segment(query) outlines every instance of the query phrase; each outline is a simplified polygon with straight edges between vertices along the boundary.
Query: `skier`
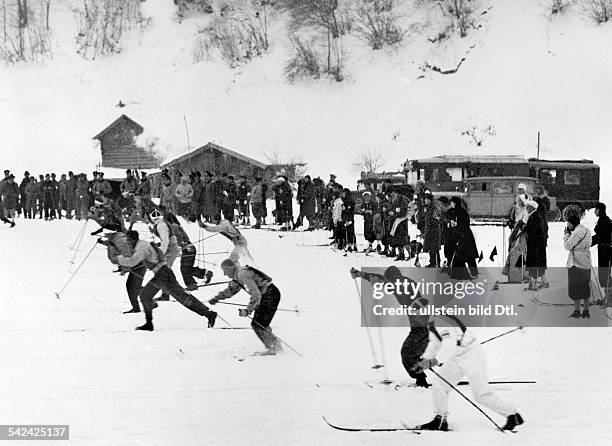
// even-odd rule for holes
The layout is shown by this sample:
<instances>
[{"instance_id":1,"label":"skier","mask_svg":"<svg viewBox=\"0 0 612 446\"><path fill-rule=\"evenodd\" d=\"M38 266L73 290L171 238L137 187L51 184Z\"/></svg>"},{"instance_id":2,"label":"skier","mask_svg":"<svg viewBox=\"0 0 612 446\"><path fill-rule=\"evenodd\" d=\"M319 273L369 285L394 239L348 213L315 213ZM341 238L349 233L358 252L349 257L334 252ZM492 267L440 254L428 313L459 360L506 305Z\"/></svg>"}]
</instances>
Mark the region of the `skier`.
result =
<instances>
[{"instance_id":1,"label":"skier","mask_svg":"<svg viewBox=\"0 0 612 446\"><path fill-rule=\"evenodd\" d=\"M247 240L233 224L229 221L224 219L219 222L219 224L215 224L199 221L199 225L209 232L215 232L219 233L228 239L233 243L234 247L228 258L232 260L232 261L240 263L255 263L248 249Z\"/></svg>"},{"instance_id":2,"label":"skier","mask_svg":"<svg viewBox=\"0 0 612 446\"><path fill-rule=\"evenodd\" d=\"M184 306L194 312L207 318L209 328L214 327L217 314L196 298L188 293L179 285L173 272L164 259L165 256L156 244L139 240L139 235L137 231L131 230L127 232L127 237L133 249L133 256L127 257L122 255L116 256L116 261L119 265L132 268L142 263L154 273L154 277L140 290L140 297L144 310L146 320L145 324L136 328L137 330L154 331L152 313L155 306L153 298L160 288L164 293L173 297Z\"/></svg>"},{"instance_id":3,"label":"skier","mask_svg":"<svg viewBox=\"0 0 612 446\"><path fill-rule=\"evenodd\" d=\"M205 279L205 284L209 283L213 275L213 272L205 269L194 266L196 255L196 247L191 243L187 234L181 226L177 218L171 213L166 213L165 218L171 227L172 233L176 236L178 244L181 248L181 262L180 269L187 291L193 291L198 289L198 285L194 279L194 276L200 279Z\"/></svg>"},{"instance_id":4,"label":"skier","mask_svg":"<svg viewBox=\"0 0 612 446\"><path fill-rule=\"evenodd\" d=\"M9 224L11 228L15 226L15 212L17 208L19 195L19 188L17 184L14 180L14 175L10 174L6 179L6 182L1 186L0 195L1 196L0 203L0 217L3 222Z\"/></svg>"},{"instance_id":5,"label":"skier","mask_svg":"<svg viewBox=\"0 0 612 446\"><path fill-rule=\"evenodd\" d=\"M270 324L277 310L281 295L279 290L273 283L271 278L264 273L249 266L242 267L230 259L226 259L220 264L224 274L231 279L227 288L219 293L208 302L213 306L221 300L228 299L243 290L250 294L250 301L246 308L239 309L239 316L247 317L254 312L251 324L252 328L258 337L266 347L265 351L257 353L257 355L275 355L282 351L281 343L271 330Z\"/></svg>"},{"instance_id":6,"label":"skier","mask_svg":"<svg viewBox=\"0 0 612 446\"><path fill-rule=\"evenodd\" d=\"M138 313L141 311L138 299L139 294L142 289L142 285L147 268L143 262L141 262L129 268L121 266L117 261L117 256L122 255L125 257L131 257L133 254L133 247L125 232L117 231L119 232L109 233L105 234L106 239L100 239L99 243L107 246L107 254L110 261L115 265L119 265L119 269L113 272L118 272L123 276L127 271L128 275L125 285L128 297L131 304L132 308L123 312L123 314Z\"/></svg>"},{"instance_id":7,"label":"skier","mask_svg":"<svg viewBox=\"0 0 612 446\"><path fill-rule=\"evenodd\" d=\"M407 373L416 380L416 386L426 388L430 386L423 371L415 368L415 367L425 351L429 341L428 328L428 315L415 314L408 316L410 324L410 331L403 343L400 352L402 363ZM402 275L398 267L392 266L385 270L384 275L363 272L351 267L350 274L353 279L360 277L366 280L372 284L379 283L395 283L399 280L401 282L415 283L413 280ZM428 300L422 297L418 291L414 299L411 293L394 293L397 300L400 305L408 307L413 306L417 308L428 306ZM408 290L413 290L413 287L407 287Z\"/></svg>"},{"instance_id":8,"label":"skier","mask_svg":"<svg viewBox=\"0 0 612 446\"><path fill-rule=\"evenodd\" d=\"M469 382L472 387L472 391L477 402L493 410L506 418L506 422L502 430L513 430L517 426L523 424L524 420L513 405L497 397L492 390L488 381L484 351L474 335L457 317L446 317L456 322L456 325L437 329L432 320L429 324L429 342L422 359L416 369L422 371L439 365L438 375L452 385L456 385L463 376L467 376ZM448 401L450 386L440 378L436 376L433 383L433 402L435 416L433 420L418 427L421 429L447 431Z\"/></svg>"},{"instance_id":9,"label":"skier","mask_svg":"<svg viewBox=\"0 0 612 446\"><path fill-rule=\"evenodd\" d=\"M94 202L94 206L90 211L89 217L100 225L99 229L91 233L92 236L97 235L105 229L112 231L125 231L124 219L121 209L115 201L106 197L105 195L98 194Z\"/></svg>"},{"instance_id":10,"label":"skier","mask_svg":"<svg viewBox=\"0 0 612 446\"><path fill-rule=\"evenodd\" d=\"M160 239L160 244L159 249L164 256L164 260L171 270L175 259L181 255L176 236L172 231L171 226L165 218L163 213L155 208L148 214L149 220L152 224L150 228L151 232ZM162 289L162 295L156 300L161 301L169 301L169 294Z\"/></svg>"}]
</instances>

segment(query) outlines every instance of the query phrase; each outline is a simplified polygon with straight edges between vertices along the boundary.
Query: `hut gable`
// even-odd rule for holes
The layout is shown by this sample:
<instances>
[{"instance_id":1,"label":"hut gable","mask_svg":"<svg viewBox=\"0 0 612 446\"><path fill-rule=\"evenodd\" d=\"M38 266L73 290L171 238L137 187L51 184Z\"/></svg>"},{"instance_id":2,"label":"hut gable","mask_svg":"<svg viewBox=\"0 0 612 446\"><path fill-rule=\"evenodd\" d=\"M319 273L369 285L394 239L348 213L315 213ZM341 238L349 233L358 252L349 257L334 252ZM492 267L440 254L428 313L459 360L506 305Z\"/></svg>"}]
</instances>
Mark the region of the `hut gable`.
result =
<instances>
[{"instance_id":1,"label":"hut gable","mask_svg":"<svg viewBox=\"0 0 612 446\"><path fill-rule=\"evenodd\" d=\"M92 138L99 141L101 150L102 160L101 166L105 167L120 168L126 169L129 168L138 168L145 169L158 168L161 163L161 156L149 147L138 144L139 137L144 131L144 127L127 116L123 114L107 127Z\"/></svg>"},{"instance_id":2,"label":"hut gable","mask_svg":"<svg viewBox=\"0 0 612 446\"><path fill-rule=\"evenodd\" d=\"M165 168L186 173L196 170L203 172L208 170L219 174L224 173L235 175L239 175L244 174L250 177L256 174L261 175L267 167L266 164L214 143L210 142L205 145L187 154L181 156L163 165L162 168Z\"/></svg>"}]
</instances>

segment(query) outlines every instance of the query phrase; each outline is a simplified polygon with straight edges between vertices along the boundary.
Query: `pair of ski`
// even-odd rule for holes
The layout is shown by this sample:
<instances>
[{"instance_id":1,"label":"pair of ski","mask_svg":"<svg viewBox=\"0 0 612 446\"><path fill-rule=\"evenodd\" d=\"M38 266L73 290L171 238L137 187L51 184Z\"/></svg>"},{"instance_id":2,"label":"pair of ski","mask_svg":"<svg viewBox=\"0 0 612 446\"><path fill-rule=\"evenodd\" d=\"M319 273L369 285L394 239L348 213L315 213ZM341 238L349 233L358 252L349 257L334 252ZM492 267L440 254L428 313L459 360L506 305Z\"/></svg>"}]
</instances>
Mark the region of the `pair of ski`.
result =
<instances>
[{"instance_id":1,"label":"pair of ski","mask_svg":"<svg viewBox=\"0 0 612 446\"><path fill-rule=\"evenodd\" d=\"M409 426L402 422L402 425L397 427L351 427L338 425L331 422L324 416L323 417L324 422L330 427L337 430L348 432L387 432L406 431L411 432L415 434L419 434L422 432L427 432L428 430L423 429L418 426ZM428 431L431 432L443 432L441 431ZM452 432L452 430L444 431L445 432Z\"/></svg>"}]
</instances>

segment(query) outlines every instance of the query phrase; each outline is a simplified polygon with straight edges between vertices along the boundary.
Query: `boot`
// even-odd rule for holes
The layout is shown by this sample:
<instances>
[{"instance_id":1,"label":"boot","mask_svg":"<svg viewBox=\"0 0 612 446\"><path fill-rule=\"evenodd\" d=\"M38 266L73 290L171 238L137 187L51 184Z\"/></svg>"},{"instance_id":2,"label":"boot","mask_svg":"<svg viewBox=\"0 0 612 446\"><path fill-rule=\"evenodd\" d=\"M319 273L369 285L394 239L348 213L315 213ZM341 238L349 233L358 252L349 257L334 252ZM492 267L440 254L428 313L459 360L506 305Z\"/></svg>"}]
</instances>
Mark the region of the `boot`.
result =
<instances>
[{"instance_id":1,"label":"boot","mask_svg":"<svg viewBox=\"0 0 612 446\"><path fill-rule=\"evenodd\" d=\"M195 291L199 288L198 287L197 283L191 283L193 284L189 284L185 289L188 291Z\"/></svg>"},{"instance_id":2,"label":"boot","mask_svg":"<svg viewBox=\"0 0 612 446\"><path fill-rule=\"evenodd\" d=\"M139 313L142 311L138 308L133 308L129 310L123 312L123 314Z\"/></svg>"},{"instance_id":3,"label":"boot","mask_svg":"<svg viewBox=\"0 0 612 446\"><path fill-rule=\"evenodd\" d=\"M582 318L589 319L590 317L590 313L588 308L585 308L582 313L581 316Z\"/></svg>"},{"instance_id":4,"label":"boot","mask_svg":"<svg viewBox=\"0 0 612 446\"><path fill-rule=\"evenodd\" d=\"M397 261L401 261L406 260L405 254L403 249L400 248L397 257L394 259Z\"/></svg>"},{"instance_id":5,"label":"boot","mask_svg":"<svg viewBox=\"0 0 612 446\"><path fill-rule=\"evenodd\" d=\"M581 317L581 313L580 310L577 309L568 317L573 318L579 318Z\"/></svg>"},{"instance_id":6,"label":"boot","mask_svg":"<svg viewBox=\"0 0 612 446\"><path fill-rule=\"evenodd\" d=\"M418 426L419 429L424 430L448 431L448 424L445 416L438 415L437 414L433 420L425 424Z\"/></svg>"},{"instance_id":7,"label":"boot","mask_svg":"<svg viewBox=\"0 0 612 446\"><path fill-rule=\"evenodd\" d=\"M396 250L397 249L393 248L388 252L387 257L396 257L397 253L396 255Z\"/></svg>"},{"instance_id":8,"label":"boot","mask_svg":"<svg viewBox=\"0 0 612 446\"><path fill-rule=\"evenodd\" d=\"M213 272L209 270L208 270L205 275L205 284L211 283L210 282L213 276Z\"/></svg>"},{"instance_id":9,"label":"boot","mask_svg":"<svg viewBox=\"0 0 612 446\"><path fill-rule=\"evenodd\" d=\"M517 414L510 415L507 419L506 423L502 428L502 430L507 430L512 431L519 425L523 425L524 421L519 413L515 413Z\"/></svg>"},{"instance_id":10,"label":"boot","mask_svg":"<svg viewBox=\"0 0 612 446\"><path fill-rule=\"evenodd\" d=\"M208 328L213 328L215 324L217 316L217 313L213 311L211 311L207 317L208 323Z\"/></svg>"},{"instance_id":11,"label":"boot","mask_svg":"<svg viewBox=\"0 0 612 446\"><path fill-rule=\"evenodd\" d=\"M137 327L136 326L136 330L147 331L154 331L154 327L153 326L152 321L147 321L144 325Z\"/></svg>"},{"instance_id":12,"label":"boot","mask_svg":"<svg viewBox=\"0 0 612 446\"><path fill-rule=\"evenodd\" d=\"M430 385L427 381L426 376L424 373L420 373L416 378L416 383L414 384L418 387L428 388Z\"/></svg>"}]
</instances>

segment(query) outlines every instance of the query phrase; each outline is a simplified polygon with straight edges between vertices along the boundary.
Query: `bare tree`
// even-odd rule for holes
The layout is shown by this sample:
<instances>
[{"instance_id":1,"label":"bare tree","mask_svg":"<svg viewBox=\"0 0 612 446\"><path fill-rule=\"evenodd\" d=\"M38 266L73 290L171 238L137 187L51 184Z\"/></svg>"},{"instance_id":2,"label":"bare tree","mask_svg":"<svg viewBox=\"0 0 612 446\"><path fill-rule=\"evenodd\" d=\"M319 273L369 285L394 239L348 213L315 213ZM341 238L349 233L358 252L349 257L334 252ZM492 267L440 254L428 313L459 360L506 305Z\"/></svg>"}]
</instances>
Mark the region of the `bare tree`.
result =
<instances>
[{"instance_id":1,"label":"bare tree","mask_svg":"<svg viewBox=\"0 0 612 446\"><path fill-rule=\"evenodd\" d=\"M288 11L291 16L291 31L293 35L303 27L310 27L322 32L326 42L326 64L324 68L325 72L333 76L336 81L343 81L343 63L344 51L341 37L343 29L340 25L336 14L338 7L338 0L280 0L279 3L281 10Z\"/></svg>"},{"instance_id":2,"label":"bare tree","mask_svg":"<svg viewBox=\"0 0 612 446\"><path fill-rule=\"evenodd\" d=\"M125 32L137 26L144 26L148 22L143 17L141 11L140 0L83 0L83 8L76 10L78 24L77 47L77 53L87 59L95 59L97 56L121 52L121 40Z\"/></svg>"},{"instance_id":3,"label":"bare tree","mask_svg":"<svg viewBox=\"0 0 612 446\"><path fill-rule=\"evenodd\" d=\"M362 153L357 156L353 162L353 170L357 173L363 172L368 173L375 173L379 171L384 165L386 161L380 152L373 150L368 148Z\"/></svg>"},{"instance_id":4,"label":"bare tree","mask_svg":"<svg viewBox=\"0 0 612 446\"><path fill-rule=\"evenodd\" d=\"M50 55L49 33L48 20L49 9L47 4L49 0L2 0L2 40L0 44L0 58L9 63L29 61L35 61Z\"/></svg>"},{"instance_id":5,"label":"bare tree","mask_svg":"<svg viewBox=\"0 0 612 446\"><path fill-rule=\"evenodd\" d=\"M481 128L473 126L461 132L461 136L467 136L470 138L470 142L474 144L478 147L481 147L488 137L492 136L496 136L496 131L493 125L489 125L489 126Z\"/></svg>"},{"instance_id":6,"label":"bare tree","mask_svg":"<svg viewBox=\"0 0 612 446\"><path fill-rule=\"evenodd\" d=\"M395 11L396 7L396 0L360 0L357 9L357 24L356 28L360 38L369 44L372 49L377 50L382 48L386 45L394 45L399 43L404 38L405 33L398 24L398 17Z\"/></svg>"},{"instance_id":7,"label":"bare tree","mask_svg":"<svg viewBox=\"0 0 612 446\"><path fill-rule=\"evenodd\" d=\"M598 24L606 23L612 19L612 0L589 0L587 7L590 15L593 20Z\"/></svg>"}]
</instances>

